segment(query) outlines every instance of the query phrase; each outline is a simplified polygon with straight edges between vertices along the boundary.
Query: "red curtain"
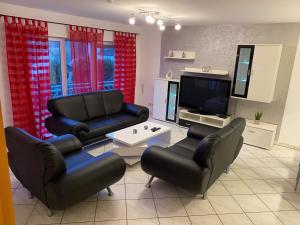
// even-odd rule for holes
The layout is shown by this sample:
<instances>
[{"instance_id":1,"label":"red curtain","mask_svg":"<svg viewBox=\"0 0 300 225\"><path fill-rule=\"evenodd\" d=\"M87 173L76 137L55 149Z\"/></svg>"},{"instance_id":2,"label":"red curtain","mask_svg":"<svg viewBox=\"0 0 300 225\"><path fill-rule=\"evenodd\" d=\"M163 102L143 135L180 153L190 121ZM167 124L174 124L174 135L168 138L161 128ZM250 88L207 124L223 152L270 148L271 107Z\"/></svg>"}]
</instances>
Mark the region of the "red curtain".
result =
<instances>
[{"instance_id":1,"label":"red curtain","mask_svg":"<svg viewBox=\"0 0 300 225\"><path fill-rule=\"evenodd\" d=\"M136 68L136 34L127 33L121 32L115 32L114 36L115 52L115 59L114 82L114 88L122 91L124 96L124 101L128 103L134 103L135 93Z\"/></svg>"},{"instance_id":2,"label":"red curtain","mask_svg":"<svg viewBox=\"0 0 300 225\"><path fill-rule=\"evenodd\" d=\"M72 60L73 82L74 94L95 91L103 89L104 75L103 50L104 52L103 43L103 36L104 32L100 29L83 27L79 26L69 26L70 32L70 36Z\"/></svg>"},{"instance_id":3,"label":"red curtain","mask_svg":"<svg viewBox=\"0 0 300 225\"><path fill-rule=\"evenodd\" d=\"M44 120L49 114L46 107L51 94L50 87L50 68L49 61L48 38L48 26L47 22L39 21L28 19L24 19L13 17L4 17L6 38L7 61L10 87L13 115L14 126L24 129L33 135L42 138L46 137L47 131L44 125Z\"/></svg>"}]
</instances>

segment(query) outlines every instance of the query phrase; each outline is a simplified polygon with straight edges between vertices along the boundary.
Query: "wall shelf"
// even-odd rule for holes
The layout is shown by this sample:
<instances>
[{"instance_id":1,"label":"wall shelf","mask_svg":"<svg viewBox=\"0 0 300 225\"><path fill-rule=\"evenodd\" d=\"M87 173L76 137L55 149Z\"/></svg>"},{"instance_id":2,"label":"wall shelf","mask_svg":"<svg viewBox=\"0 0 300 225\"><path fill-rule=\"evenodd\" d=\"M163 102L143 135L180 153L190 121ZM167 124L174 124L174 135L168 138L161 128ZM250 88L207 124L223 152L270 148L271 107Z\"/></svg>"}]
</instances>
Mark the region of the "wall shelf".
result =
<instances>
[{"instance_id":1,"label":"wall shelf","mask_svg":"<svg viewBox=\"0 0 300 225\"><path fill-rule=\"evenodd\" d=\"M170 50L168 56L163 57L166 59L185 60L194 60L196 56L196 53L193 51L184 51ZM184 56L183 58L183 54L184 52Z\"/></svg>"},{"instance_id":2,"label":"wall shelf","mask_svg":"<svg viewBox=\"0 0 300 225\"><path fill-rule=\"evenodd\" d=\"M184 70L180 70L181 72L188 73L204 73L209 74L222 75L226 76L224 75L229 75L228 71L222 70L215 70L213 69L208 72L203 71L203 69L201 68L185 68Z\"/></svg>"}]
</instances>

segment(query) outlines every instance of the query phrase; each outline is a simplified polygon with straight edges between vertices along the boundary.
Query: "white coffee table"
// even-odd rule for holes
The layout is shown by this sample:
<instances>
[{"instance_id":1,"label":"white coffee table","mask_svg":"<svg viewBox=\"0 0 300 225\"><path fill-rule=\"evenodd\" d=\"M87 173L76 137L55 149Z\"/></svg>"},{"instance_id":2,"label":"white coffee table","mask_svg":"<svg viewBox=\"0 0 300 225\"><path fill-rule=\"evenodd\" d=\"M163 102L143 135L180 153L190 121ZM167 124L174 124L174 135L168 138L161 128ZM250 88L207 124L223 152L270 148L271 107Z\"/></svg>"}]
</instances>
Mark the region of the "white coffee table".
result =
<instances>
[{"instance_id":1,"label":"white coffee table","mask_svg":"<svg viewBox=\"0 0 300 225\"><path fill-rule=\"evenodd\" d=\"M106 135L109 139L110 137L113 141L112 148L111 150L116 153L123 157L125 161L128 165L132 165L140 161L141 156L145 149L149 146L154 145L158 145L163 147L167 147L170 145L171 133L171 128L163 125L148 121L143 123L126 128ZM151 128L157 127L161 128L155 132L151 132ZM133 132L136 128L137 132L135 135ZM148 129L143 128L148 125Z\"/></svg>"}]
</instances>

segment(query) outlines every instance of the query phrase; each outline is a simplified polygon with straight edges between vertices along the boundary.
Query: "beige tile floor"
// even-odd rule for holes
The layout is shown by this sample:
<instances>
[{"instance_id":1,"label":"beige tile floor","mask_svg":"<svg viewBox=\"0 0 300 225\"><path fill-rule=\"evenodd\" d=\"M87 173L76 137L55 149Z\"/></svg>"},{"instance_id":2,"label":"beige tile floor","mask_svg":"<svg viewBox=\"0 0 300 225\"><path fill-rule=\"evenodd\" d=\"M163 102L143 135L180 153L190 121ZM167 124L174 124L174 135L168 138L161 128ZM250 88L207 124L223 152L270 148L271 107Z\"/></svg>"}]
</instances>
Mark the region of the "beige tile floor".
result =
<instances>
[{"instance_id":1,"label":"beige tile floor","mask_svg":"<svg viewBox=\"0 0 300 225\"><path fill-rule=\"evenodd\" d=\"M163 181L155 179L151 189L146 189L145 184L150 177L142 171L139 164L127 169L125 177L116 184L111 187L114 193L112 197L108 196L106 191L101 191L82 202L64 211L56 211L52 217L47 216L45 206L36 199L29 199L27 192L11 173L11 179L13 190L14 202L17 225L42 225L46 224L57 225L61 224L72 225L192 225L300 225L300 186L297 192L293 190L300 157L300 151L289 149L275 145L271 151L264 150L250 146L244 145L238 158L233 164L229 174L225 174L208 190L208 200L201 200L199 196L194 196L187 192ZM172 128L172 142L174 143L185 137L187 130L168 123Z\"/></svg>"}]
</instances>

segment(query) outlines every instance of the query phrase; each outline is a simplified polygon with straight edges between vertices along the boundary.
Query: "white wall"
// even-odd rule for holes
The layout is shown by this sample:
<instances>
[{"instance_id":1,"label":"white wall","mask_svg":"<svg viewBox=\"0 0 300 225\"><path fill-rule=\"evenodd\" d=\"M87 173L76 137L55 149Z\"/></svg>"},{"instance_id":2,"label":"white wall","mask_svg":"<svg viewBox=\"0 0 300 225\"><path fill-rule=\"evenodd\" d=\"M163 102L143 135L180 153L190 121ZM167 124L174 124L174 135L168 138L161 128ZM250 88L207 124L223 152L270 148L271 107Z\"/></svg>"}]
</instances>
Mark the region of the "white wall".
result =
<instances>
[{"instance_id":1,"label":"white wall","mask_svg":"<svg viewBox=\"0 0 300 225\"><path fill-rule=\"evenodd\" d=\"M137 56L138 54L137 61L138 65L137 68L137 72L139 75L136 82L136 96L135 101L137 104L141 104L146 106L150 109L150 113L152 113L154 84L154 79L159 77L160 65L161 38L161 33L156 26L146 26L141 30L142 34L140 37L139 43L140 47L138 49Z\"/></svg>"},{"instance_id":2,"label":"white wall","mask_svg":"<svg viewBox=\"0 0 300 225\"><path fill-rule=\"evenodd\" d=\"M150 27L143 27L133 26L106 21L94 19L75 16L43 10L14 5L10 4L0 3L0 14L4 14L28 18L78 25L128 32L137 32L141 34L137 36L137 62L136 103L147 106L152 104L153 88L153 78L159 74L159 65L161 38L161 33L156 26ZM9 87L7 72L6 57L5 42L3 25L0 21L0 92L0 96L5 126L12 125L12 118L10 97L8 89ZM68 31L67 26L49 23L48 28L50 37L55 37L68 38ZM104 34L104 41L113 41L113 32L106 31Z\"/></svg>"},{"instance_id":3,"label":"white wall","mask_svg":"<svg viewBox=\"0 0 300 225\"><path fill-rule=\"evenodd\" d=\"M278 142L284 144L291 146L300 147L300 131L299 133L300 125L300 91L299 87L300 81L300 36L299 38L296 56L295 58L293 70L291 79L289 87L288 95L284 112L280 133Z\"/></svg>"}]
</instances>

